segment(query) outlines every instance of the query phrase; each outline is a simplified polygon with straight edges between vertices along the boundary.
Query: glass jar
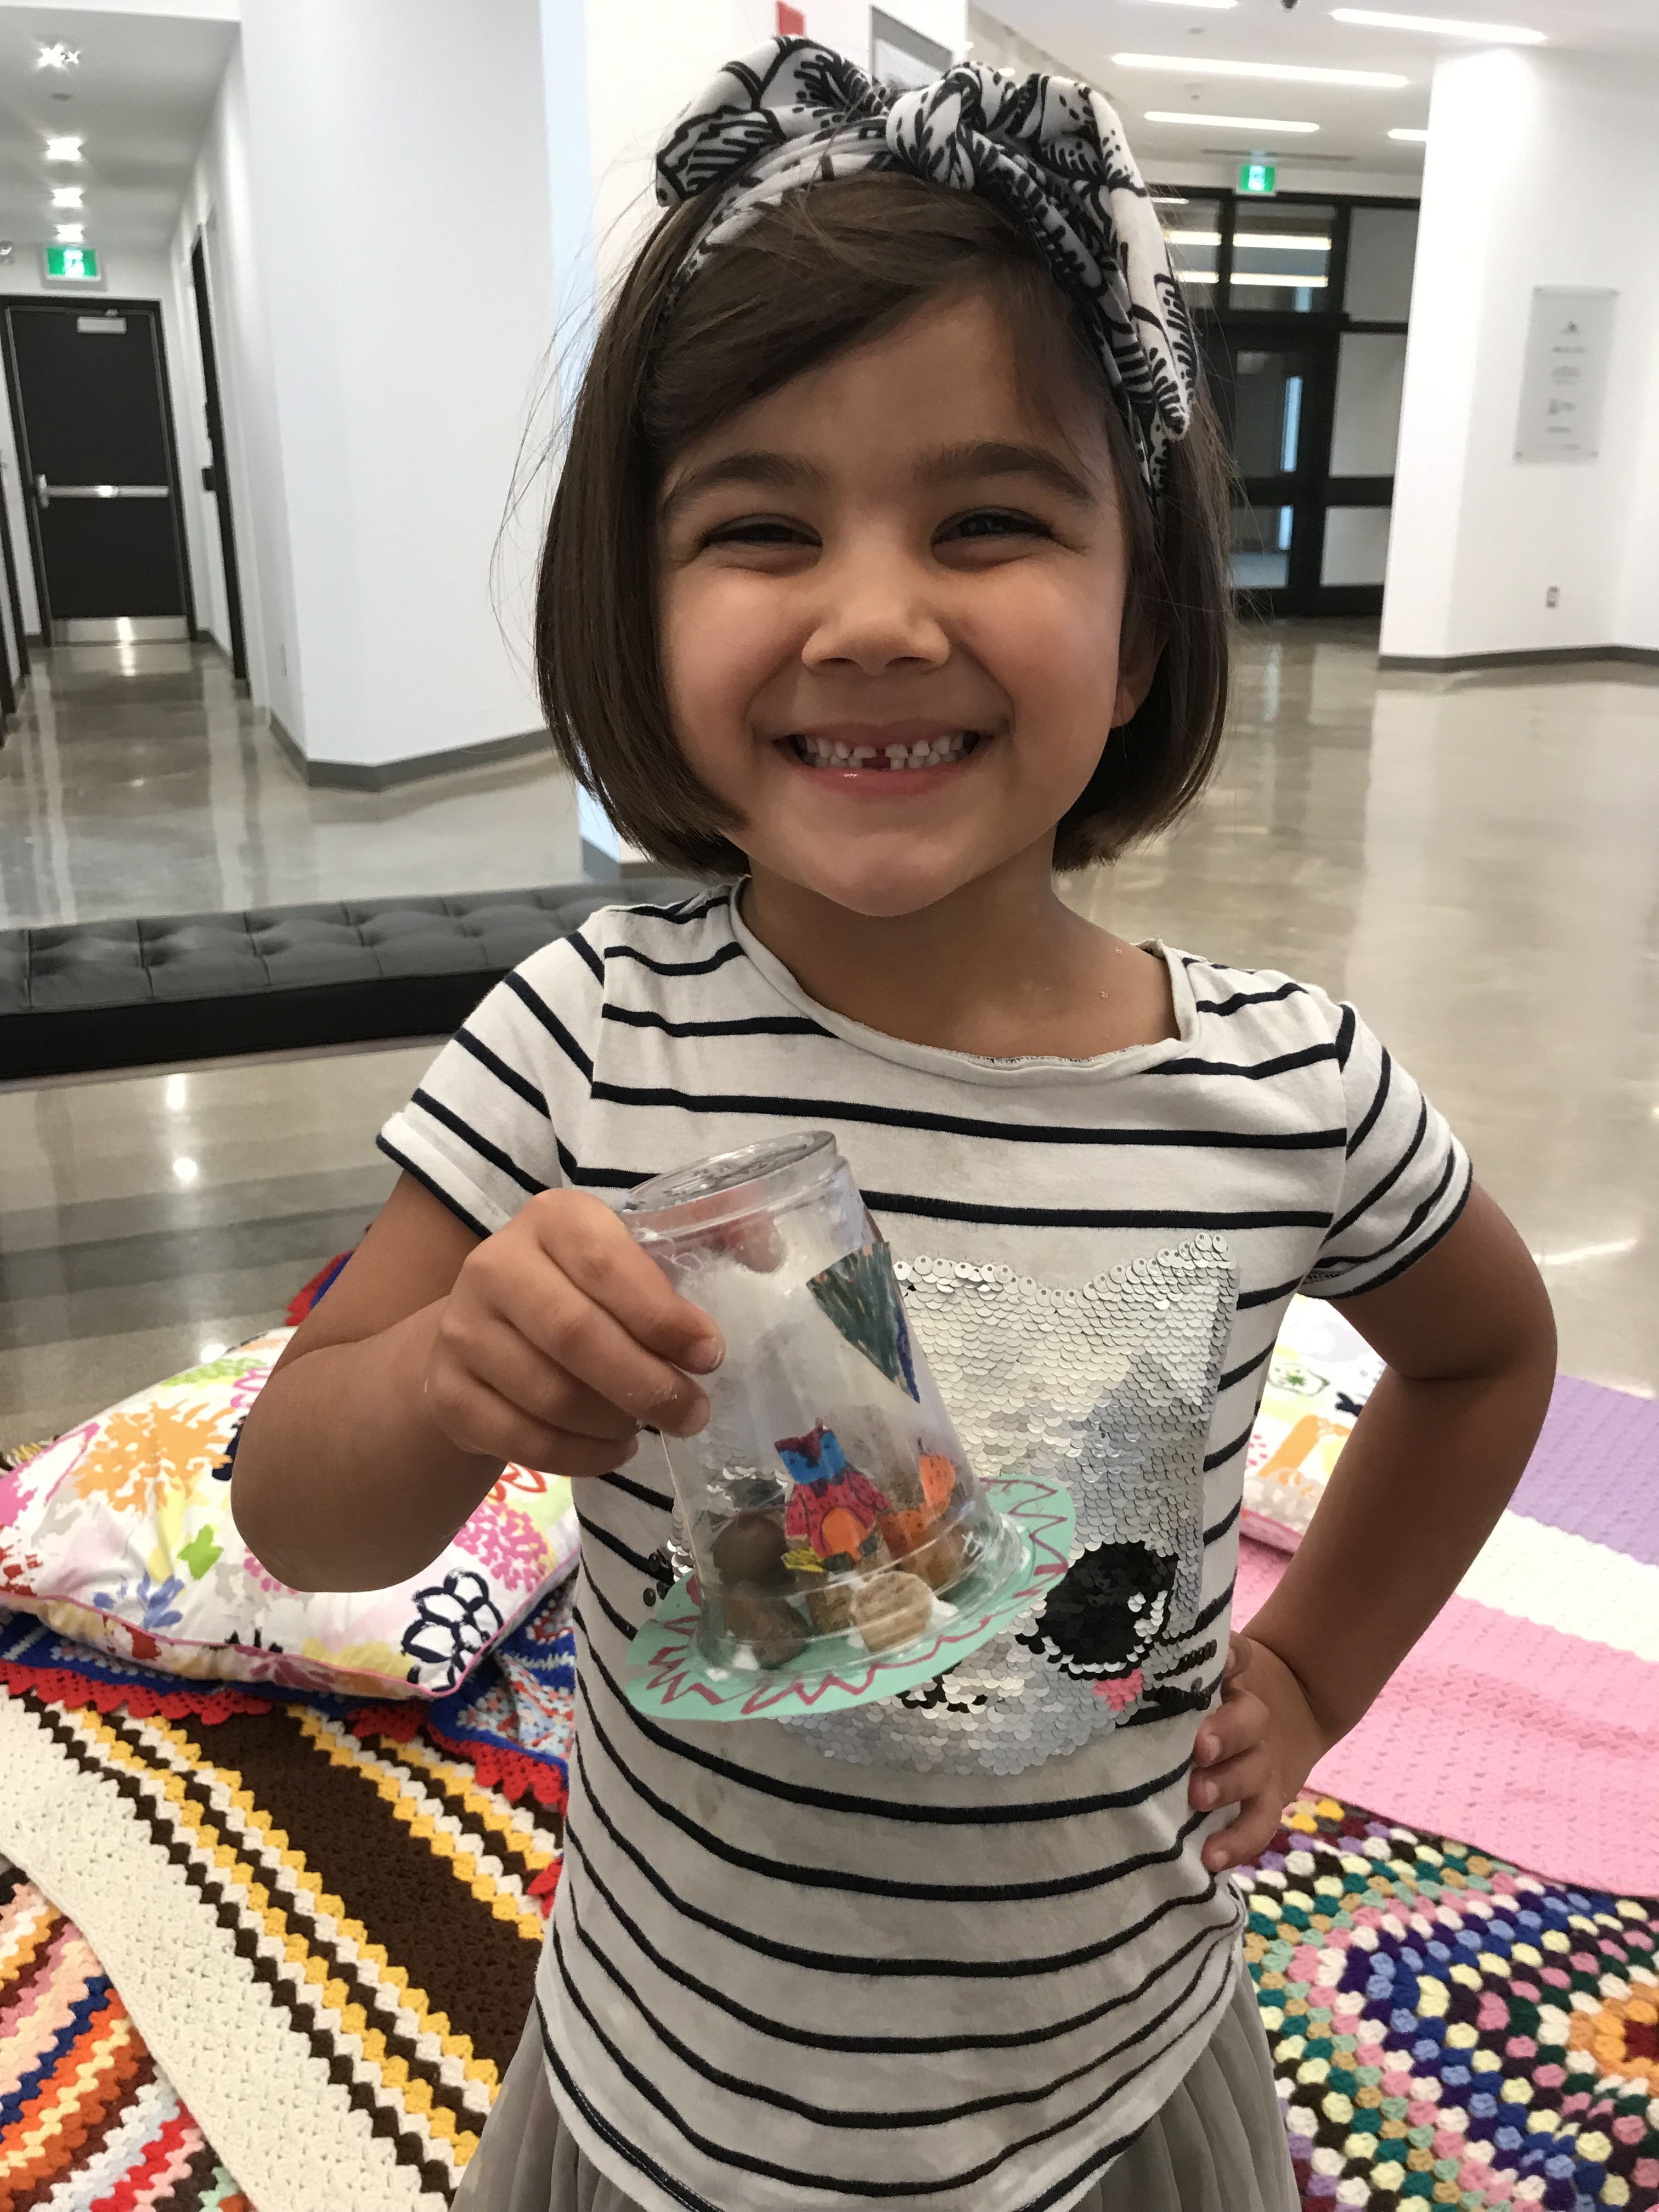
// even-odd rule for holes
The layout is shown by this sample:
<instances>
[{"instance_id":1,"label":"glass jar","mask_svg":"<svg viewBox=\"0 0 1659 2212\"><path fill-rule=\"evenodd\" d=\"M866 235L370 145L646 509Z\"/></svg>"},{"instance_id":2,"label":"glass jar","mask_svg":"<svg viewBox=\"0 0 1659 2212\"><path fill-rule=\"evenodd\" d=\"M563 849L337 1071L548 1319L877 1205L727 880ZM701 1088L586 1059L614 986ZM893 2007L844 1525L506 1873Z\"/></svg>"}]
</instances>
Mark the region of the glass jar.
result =
<instances>
[{"instance_id":1,"label":"glass jar","mask_svg":"<svg viewBox=\"0 0 1659 2212\"><path fill-rule=\"evenodd\" d=\"M699 1435L664 1438L698 1588L698 1644L715 1668L780 1670L800 1678L922 1648L961 1605L1000 1589L1020 1564L1020 1537L994 1509L965 1454L908 1318L890 1257L830 1132L808 1130L730 1152L657 1177L635 1188L620 1209L630 1231L681 1293L714 1320L727 1347L723 1366L705 1381L712 1415Z\"/></svg>"}]
</instances>

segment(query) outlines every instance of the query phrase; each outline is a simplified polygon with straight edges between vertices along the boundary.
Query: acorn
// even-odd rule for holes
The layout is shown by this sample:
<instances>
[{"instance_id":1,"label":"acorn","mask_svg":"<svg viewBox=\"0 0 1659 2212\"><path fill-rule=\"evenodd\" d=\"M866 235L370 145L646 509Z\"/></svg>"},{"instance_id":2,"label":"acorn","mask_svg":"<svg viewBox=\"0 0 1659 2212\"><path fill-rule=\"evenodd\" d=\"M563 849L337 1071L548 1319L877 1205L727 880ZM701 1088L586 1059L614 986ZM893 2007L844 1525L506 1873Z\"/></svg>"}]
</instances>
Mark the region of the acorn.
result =
<instances>
[{"instance_id":1,"label":"acorn","mask_svg":"<svg viewBox=\"0 0 1659 2212\"><path fill-rule=\"evenodd\" d=\"M809 1640L805 1625L787 1599L747 1590L726 1591L721 1605L726 1634L751 1650L762 1667L769 1670L787 1664L799 1655Z\"/></svg>"},{"instance_id":2,"label":"acorn","mask_svg":"<svg viewBox=\"0 0 1659 2212\"><path fill-rule=\"evenodd\" d=\"M751 1507L738 1512L721 1527L712 1540L711 1557L723 1584L729 1589L740 1586L763 1591L783 1591L790 1589L790 1576L783 1562L787 1545L782 1513Z\"/></svg>"},{"instance_id":3,"label":"acorn","mask_svg":"<svg viewBox=\"0 0 1659 2212\"><path fill-rule=\"evenodd\" d=\"M885 1571L869 1578L854 1595L851 1607L853 1619L867 1648L872 1652L890 1650L913 1640L927 1630L932 1610L932 1594L916 1574Z\"/></svg>"},{"instance_id":4,"label":"acorn","mask_svg":"<svg viewBox=\"0 0 1659 2212\"><path fill-rule=\"evenodd\" d=\"M919 1577L936 1592L945 1592L961 1578L969 1563L965 1542L958 1529L945 1528L908 1553L896 1564L906 1572Z\"/></svg>"}]
</instances>

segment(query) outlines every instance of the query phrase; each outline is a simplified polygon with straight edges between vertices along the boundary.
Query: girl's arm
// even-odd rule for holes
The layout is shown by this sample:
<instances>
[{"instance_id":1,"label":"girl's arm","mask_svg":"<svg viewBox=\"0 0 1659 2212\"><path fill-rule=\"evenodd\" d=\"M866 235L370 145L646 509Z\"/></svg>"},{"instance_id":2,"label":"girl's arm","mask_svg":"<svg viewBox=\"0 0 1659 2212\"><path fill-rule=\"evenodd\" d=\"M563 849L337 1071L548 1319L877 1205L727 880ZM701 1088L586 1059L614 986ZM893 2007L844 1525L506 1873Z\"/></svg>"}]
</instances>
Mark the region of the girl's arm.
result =
<instances>
[{"instance_id":1,"label":"girl's arm","mask_svg":"<svg viewBox=\"0 0 1659 2212\"><path fill-rule=\"evenodd\" d=\"M1447 1601L1492 1531L1524 1470L1547 1408L1555 1373L1555 1328L1547 1292L1526 1247L1498 1206L1477 1187L1454 1230L1392 1285L1341 1302L1340 1310L1387 1363L1387 1370L1346 1443L1308 1532L1274 1591L1243 1632L1249 1648L1239 1681L1266 1703L1267 1775L1251 1753L1207 1767L1212 1794L1197 1803L1240 1803L1239 1819L1206 1847L1208 1864L1236 1863L1263 1848L1318 1757L1354 1726Z\"/></svg>"},{"instance_id":2,"label":"girl's arm","mask_svg":"<svg viewBox=\"0 0 1659 2212\"><path fill-rule=\"evenodd\" d=\"M608 1208L587 1194L558 1189L532 1198L507 1226L483 1241L405 1174L348 1265L285 1349L246 1420L235 1456L231 1506L239 1532L264 1565L295 1589L381 1588L409 1577L441 1552L509 1460L569 1476L609 1472L632 1455L641 1423L690 1434L708 1419L707 1397L683 1370L708 1371L722 1355L707 1316L678 1295Z\"/></svg>"}]
</instances>

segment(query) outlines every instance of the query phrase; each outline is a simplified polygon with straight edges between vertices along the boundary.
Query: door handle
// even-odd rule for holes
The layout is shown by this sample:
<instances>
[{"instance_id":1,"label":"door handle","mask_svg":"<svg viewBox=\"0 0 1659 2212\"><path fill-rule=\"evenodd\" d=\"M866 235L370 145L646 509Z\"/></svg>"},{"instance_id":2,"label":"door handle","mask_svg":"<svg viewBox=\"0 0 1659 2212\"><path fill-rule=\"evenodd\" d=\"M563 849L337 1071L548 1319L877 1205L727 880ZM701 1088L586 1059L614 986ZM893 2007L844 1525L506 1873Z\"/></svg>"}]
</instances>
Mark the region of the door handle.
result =
<instances>
[{"instance_id":1,"label":"door handle","mask_svg":"<svg viewBox=\"0 0 1659 2212\"><path fill-rule=\"evenodd\" d=\"M50 505L50 486L43 471L37 475L34 488L38 505L43 510Z\"/></svg>"},{"instance_id":2,"label":"door handle","mask_svg":"<svg viewBox=\"0 0 1659 2212\"><path fill-rule=\"evenodd\" d=\"M170 488L166 485L137 484L131 485L102 484L50 484L43 473L37 479L37 495L42 507L48 505L51 499L167 499L170 495Z\"/></svg>"}]
</instances>

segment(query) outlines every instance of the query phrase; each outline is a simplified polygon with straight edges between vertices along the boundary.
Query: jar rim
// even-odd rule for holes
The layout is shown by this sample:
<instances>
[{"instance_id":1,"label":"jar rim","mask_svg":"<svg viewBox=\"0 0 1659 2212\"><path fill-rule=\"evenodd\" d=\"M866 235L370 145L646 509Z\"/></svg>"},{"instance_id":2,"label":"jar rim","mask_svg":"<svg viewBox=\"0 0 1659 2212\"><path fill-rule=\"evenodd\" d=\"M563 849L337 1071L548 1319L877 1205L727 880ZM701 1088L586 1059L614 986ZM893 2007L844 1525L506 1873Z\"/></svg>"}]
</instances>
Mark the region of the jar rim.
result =
<instances>
[{"instance_id":1,"label":"jar rim","mask_svg":"<svg viewBox=\"0 0 1659 2212\"><path fill-rule=\"evenodd\" d=\"M639 1185L622 1200L619 1211L636 1236L650 1240L706 1231L754 1213L797 1204L829 1182L842 1163L836 1138L832 1131L810 1128L737 1148L659 1174Z\"/></svg>"}]
</instances>

